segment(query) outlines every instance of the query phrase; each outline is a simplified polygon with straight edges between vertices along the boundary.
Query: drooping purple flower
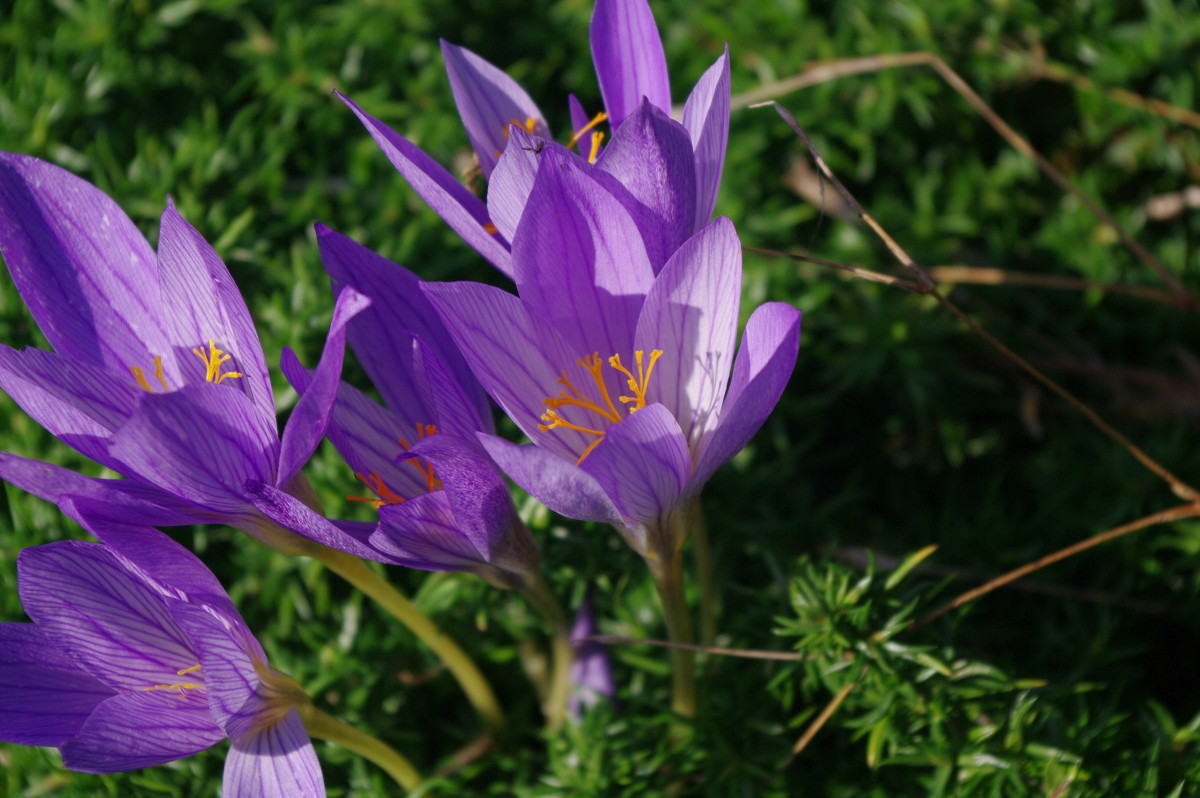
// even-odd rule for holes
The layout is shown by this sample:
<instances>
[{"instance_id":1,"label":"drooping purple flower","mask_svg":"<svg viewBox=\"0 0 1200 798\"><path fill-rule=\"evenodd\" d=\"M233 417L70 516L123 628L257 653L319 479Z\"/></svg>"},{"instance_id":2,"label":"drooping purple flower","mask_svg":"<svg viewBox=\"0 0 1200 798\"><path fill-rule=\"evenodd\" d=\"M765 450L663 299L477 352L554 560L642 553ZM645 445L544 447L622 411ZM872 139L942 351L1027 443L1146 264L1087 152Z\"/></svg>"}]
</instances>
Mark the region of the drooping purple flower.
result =
<instances>
[{"instance_id":1,"label":"drooping purple flower","mask_svg":"<svg viewBox=\"0 0 1200 798\"><path fill-rule=\"evenodd\" d=\"M714 209L728 138L730 103L730 77L728 50L698 80L683 108L681 123L672 121L669 82L661 39L646 0L597 0L590 30L593 57L606 112L589 118L573 95L568 101L574 131L565 145L553 142L545 117L525 90L501 70L469 50L442 41L442 51L457 107L489 188L486 205L418 147L342 96L395 166L421 196L466 241L504 273L513 277L512 245L516 224L524 209L538 156L548 148L568 153L583 166L594 165L600 183L628 208L646 238L647 251L656 272L677 247L710 220ZM610 143L602 146L604 134L597 128L606 119L613 132Z\"/></svg>"},{"instance_id":2,"label":"drooping purple flower","mask_svg":"<svg viewBox=\"0 0 1200 798\"><path fill-rule=\"evenodd\" d=\"M122 509L67 497L73 515L105 544L68 540L25 549L18 558L18 587L24 609L34 623L0 623L0 739L11 743L59 747L66 768L88 773L110 773L154 766L192 755L227 737L233 742L225 764L223 796L324 796L321 769L299 713L310 703L294 680L270 668L263 650L214 576L190 552L153 528L125 524L111 517Z\"/></svg>"},{"instance_id":3,"label":"drooping purple flower","mask_svg":"<svg viewBox=\"0 0 1200 798\"><path fill-rule=\"evenodd\" d=\"M606 647L592 638L598 631L593 604L590 596L586 596L579 609L571 631L571 638L575 652L570 675L572 690L567 709L573 718L579 719L584 711L605 700L612 700L617 692Z\"/></svg>"},{"instance_id":4,"label":"drooping purple flower","mask_svg":"<svg viewBox=\"0 0 1200 798\"><path fill-rule=\"evenodd\" d=\"M281 437L277 428L269 375L253 321L224 264L203 237L169 203L162 216L157 255L119 207L96 187L56 166L28 156L0 152L0 251L16 286L54 351L0 347L0 387L40 424L65 443L128 480L94 480L48 464L0 452L0 478L56 503L65 494L87 495L124 506L129 520L154 525L223 521L265 538L275 535L246 484L270 486L294 494L304 490L299 471L323 436L341 371L346 324L367 302L351 290L340 294L314 385L294 410ZM337 538L321 541L337 546Z\"/></svg>"},{"instance_id":5,"label":"drooping purple flower","mask_svg":"<svg viewBox=\"0 0 1200 798\"><path fill-rule=\"evenodd\" d=\"M766 303L752 313L734 360L741 278L741 247L731 221L720 217L686 240L656 274L633 216L591 173L555 151L544 150L527 206L513 239L513 266L519 296L477 283L430 283L423 286L485 389L534 443L523 447L483 433L478 436L494 459L511 478L550 508L571 518L612 522L639 553L665 555L682 542L663 533L672 514L689 506L713 472L745 445L773 409L795 364L801 314L785 303Z\"/></svg>"},{"instance_id":6,"label":"drooping purple flower","mask_svg":"<svg viewBox=\"0 0 1200 798\"><path fill-rule=\"evenodd\" d=\"M517 516L503 476L475 438L476 431L493 432L488 401L461 353L454 347L441 319L420 290L416 275L329 228L317 227L323 262L338 291L350 288L371 299L371 305L348 325L348 341L388 405L384 407L350 385L342 383L326 435L371 494L365 497L351 497L372 503L378 510L377 525L334 522L373 550L355 551L362 556L424 570L470 570L498 585L517 588L537 572L538 555L535 543ZM310 388L311 377L287 351L282 365L286 376L303 396Z\"/></svg>"}]
</instances>

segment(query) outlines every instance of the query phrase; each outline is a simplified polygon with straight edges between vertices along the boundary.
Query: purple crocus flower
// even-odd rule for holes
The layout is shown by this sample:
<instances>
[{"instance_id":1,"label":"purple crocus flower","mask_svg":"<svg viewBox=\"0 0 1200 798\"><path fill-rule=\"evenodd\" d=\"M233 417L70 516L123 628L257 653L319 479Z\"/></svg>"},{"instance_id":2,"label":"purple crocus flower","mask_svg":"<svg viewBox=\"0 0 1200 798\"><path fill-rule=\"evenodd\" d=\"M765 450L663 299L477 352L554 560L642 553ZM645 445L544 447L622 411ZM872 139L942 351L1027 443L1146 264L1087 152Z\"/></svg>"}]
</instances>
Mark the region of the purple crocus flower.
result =
<instances>
[{"instance_id":1,"label":"purple crocus flower","mask_svg":"<svg viewBox=\"0 0 1200 798\"><path fill-rule=\"evenodd\" d=\"M277 429L269 374L252 319L226 268L213 249L170 203L162 215L157 255L119 207L99 189L60 168L29 156L0 153L0 252L21 295L54 351L0 347L0 387L41 425L65 443L128 480L93 479L44 463L0 452L0 477L54 503L67 494L85 495L124 506L128 520L155 526L223 521L286 549L296 539L268 522L263 510L298 504L306 485L299 471L323 436L341 371L346 324L367 302L351 289L340 294L324 352L311 389L294 410L281 437ZM312 523L299 530L337 548L343 535Z\"/></svg>"},{"instance_id":2,"label":"purple crocus flower","mask_svg":"<svg viewBox=\"0 0 1200 798\"><path fill-rule=\"evenodd\" d=\"M556 151L544 150L527 206L513 239L514 276L519 296L480 283L430 283L423 286L485 389L534 443L523 447L483 433L478 436L507 475L551 509L571 518L611 522L642 556L670 557L683 542L672 530L713 472L745 445L773 409L792 371L798 347L800 312L785 303L766 303L752 313L734 361L741 278L741 246L730 220L717 218L683 243L656 274L633 215L588 171Z\"/></svg>"},{"instance_id":3,"label":"purple crocus flower","mask_svg":"<svg viewBox=\"0 0 1200 798\"><path fill-rule=\"evenodd\" d=\"M223 796L324 796L322 772L298 711L310 705L296 681L270 668L263 650L211 572L187 550L153 528L124 524L110 517L121 509L67 499L77 517L105 544L66 540L25 549L18 558L18 587L23 607L34 623L0 623L0 738L7 742L60 748L65 768L88 773L110 773L154 766L192 755L228 737L233 742L225 764Z\"/></svg>"},{"instance_id":4,"label":"purple crocus flower","mask_svg":"<svg viewBox=\"0 0 1200 798\"><path fill-rule=\"evenodd\" d=\"M703 74L686 101L680 123L672 121L669 83L662 43L646 0L597 0L590 30L593 57L606 111L589 119L573 95L569 103L574 131L565 145L554 143L545 117L524 89L496 67L469 50L442 41L442 49L456 105L489 186L486 205L418 147L343 97L396 167L420 195L465 240L506 275L514 276L512 244L516 226L528 199L537 156L548 148L566 153L578 144L579 154L570 154L580 165L594 165L599 182L629 209L642 232L653 268L658 271L678 246L711 219L729 135L730 81L728 50ZM603 133L596 127L606 119L614 132L610 143L602 147Z\"/></svg>"},{"instance_id":5,"label":"purple crocus flower","mask_svg":"<svg viewBox=\"0 0 1200 798\"><path fill-rule=\"evenodd\" d=\"M578 720L586 710L605 700L612 700L617 692L606 647L592 638L598 631L591 596L586 596L579 609L571 631L571 639L574 646L575 654L571 669L572 690L568 705L571 716Z\"/></svg>"},{"instance_id":6,"label":"purple crocus flower","mask_svg":"<svg viewBox=\"0 0 1200 798\"><path fill-rule=\"evenodd\" d=\"M349 287L371 299L371 306L349 324L348 341L387 404L386 408L347 384L341 385L327 434L353 471L370 491L367 497L350 497L372 503L378 509L378 523L364 526L346 522L335 523L367 545L358 555L423 570L469 570L502 587L521 587L537 573L537 546L517 516L502 475L475 438L476 431L493 432L487 398L431 305L419 289L419 279L411 272L330 229L318 225L317 232L323 261L337 291ZM310 389L311 377L287 351L282 365L288 378L302 395Z\"/></svg>"}]
</instances>

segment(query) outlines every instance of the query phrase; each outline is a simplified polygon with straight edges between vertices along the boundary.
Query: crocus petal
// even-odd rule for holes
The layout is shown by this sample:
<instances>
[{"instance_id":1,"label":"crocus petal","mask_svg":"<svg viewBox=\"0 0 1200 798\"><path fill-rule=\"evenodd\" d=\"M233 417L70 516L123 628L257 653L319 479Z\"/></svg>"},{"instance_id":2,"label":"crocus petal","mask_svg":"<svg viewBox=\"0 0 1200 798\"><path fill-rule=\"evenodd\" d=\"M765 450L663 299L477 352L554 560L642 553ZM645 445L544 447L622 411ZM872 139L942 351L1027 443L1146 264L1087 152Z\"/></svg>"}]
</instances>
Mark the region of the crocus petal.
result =
<instances>
[{"instance_id":1,"label":"crocus petal","mask_svg":"<svg viewBox=\"0 0 1200 798\"><path fill-rule=\"evenodd\" d=\"M178 671L198 664L189 643L174 624L159 594L122 566L114 555L101 545L76 541L63 541L24 549L18 557L18 584L22 605L47 640L69 654L82 669L115 689L140 691L158 685L179 683Z\"/></svg>"},{"instance_id":2,"label":"crocus petal","mask_svg":"<svg viewBox=\"0 0 1200 798\"><path fill-rule=\"evenodd\" d=\"M561 144L514 128L510 132L506 146L488 182L487 197L488 212L493 223L505 238L512 241L532 190L542 154L546 152L555 152L561 159L570 161L584 168L587 162Z\"/></svg>"},{"instance_id":3,"label":"crocus petal","mask_svg":"<svg viewBox=\"0 0 1200 798\"><path fill-rule=\"evenodd\" d=\"M464 570L487 562L486 557L460 529L448 496L439 491L416 497L399 504L385 505L379 508L379 526L371 536L370 544L389 557L389 562L407 567L433 571Z\"/></svg>"},{"instance_id":4,"label":"crocus petal","mask_svg":"<svg viewBox=\"0 0 1200 798\"><path fill-rule=\"evenodd\" d=\"M469 539L486 560L490 560L494 549L517 521L508 488L494 463L470 444L447 432L426 437L411 448L411 455L418 456L432 465L452 508L461 534Z\"/></svg>"},{"instance_id":5,"label":"crocus petal","mask_svg":"<svg viewBox=\"0 0 1200 798\"><path fill-rule=\"evenodd\" d=\"M360 313L348 327L347 340L390 409L409 422L433 423L433 409L425 396L411 387L414 375L412 338L420 337L454 375L462 390L468 392L479 416L488 414L487 400L461 353L451 343L440 317L420 290L420 279L406 268L383 257L349 238L321 225L316 226L324 266L337 287L350 286L371 300L371 305Z\"/></svg>"},{"instance_id":6,"label":"crocus petal","mask_svg":"<svg viewBox=\"0 0 1200 798\"><path fill-rule=\"evenodd\" d=\"M308 387L293 410L282 435L279 460L279 472L275 484L282 485L294 477L308 460L325 434L337 394L345 353L346 326L353 317L370 305L370 300L350 287L345 287L338 295L322 355Z\"/></svg>"},{"instance_id":7,"label":"crocus petal","mask_svg":"<svg viewBox=\"0 0 1200 798\"><path fill-rule=\"evenodd\" d=\"M548 432L539 429L539 420L545 409L544 398L556 395L560 388L557 381L568 366L573 367L578 356L567 348L560 335L541 320L532 316L520 299L495 287L469 282L454 283L426 283L421 287L442 316L456 344L462 351L479 381L497 403L529 437L559 455L574 460L594 438L572 430L558 429Z\"/></svg>"},{"instance_id":8,"label":"crocus petal","mask_svg":"<svg viewBox=\"0 0 1200 798\"><path fill-rule=\"evenodd\" d=\"M704 74L696 84L684 105L682 123L689 133L695 156L696 182L696 212L694 230L708 222L713 212L719 187L728 140L730 111L730 70L728 45L724 53Z\"/></svg>"},{"instance_id":9,"label":"crocus petal","mask_svg":"<svg viewBox=\"0 0 1200 798\"><path fill-rule=\"evenodd\" d=\"M356 114L393 164L426 202L469 244L505 274L511 276L512 268L510 251L506 243L485 228L490 224L484 203L461 184L448 172L429 156L402 136L363 111L345 96L337 95Z\"/></svg>"},{"instance_id":10,"label":"crocus petal","mask_svg":"<svg viewBox=\"0 0 1200 798\"><path fill-rule=\"evenodd\" d=\"M793 370L798 350L801 318L800 311L785 303L773 302L764 304L755 310L748 321L734 365L730 386L724 401L717 426L708 442L702 442L696 467L685 490L694 496L718 467L730 459L747 444L773 410Z\"/></svg>"},{"instance_id":11,"label":"crocus petal","mask_svg":"<svg viewBox=\"0 0 1200 798\"><path fill-rule=\"evenodd\" d=\"M131 692L111 697L99 705L76 736L62 745L63 763L66 768L80 772L109 773L155 766L193 755L224 739L224 733L213 721L205 697L198 691L155 690Z\"/></svg>"},{"instance_id":12,"label":"crocus petal","mask_svg":"<svg viewBox=\"0 0 1200 798\"><path fill-rule=\"evenodd\" d=\"M491 407L481 386L471 373L468 383L463 382L460 373L451 369L437 353L445 347L432 348L424 339L413 339L415 374L422 391L430 397L436 409L435 417L439 431L467 437L473 442L475 431L494 432L494 426L491 415ZM444 341L451 342L448 332ZM482 396L482 407L478 398Z\"/></svg>"},{"instance_id":13,"label":"crocus petal","mask_svg":"<svg viewBox=\"0 0 1200 798\"><path fill-rule=\"evenodd\" d=\"M648 524L656 519L677 502L691 467L691 459L686 440L674 416L662 404L650 404L608 429L605 439L584 461L581 468L597 480L625 518Z\"/></svg>"},{"instance_id":14,"label":"crocus petal","mask_svg":"<svg viewBox=\"0 0 1200 798\"><path fill-rule=\"evenodd\" d=\"M669 111L671 107L669 82L664 51L657 27L646 0L597 0L590 25L591 48L596 71L610 123L615 131L625 118L634 111L645 96L658 108Z\"/></svg>"},{"instance_id":15,"label":"crocus petal","mask_svg":"<svg viewBox=\"0 0 1200 798\"><path fill-rule=\"evenodd\" d=\"M500 468L515 482L554 512L572 519L599 521L614 524L622 523L621 514L601 484L590 474L550 451L531 445L520 446L498 437L481 433L477 436Z\"/></svg>"},{"instance_id":16,"label":"crocus petal","mask_svg":"<svg viewBox=\"0 0 1200 798\"><path fill-rule=\"evenodd\" d=\"M326 795L322 772L312 744L296 711L292 709L282 720L259 731L235 739L226 757L222 789L223 798L261 798L265 796L286 796L300 798L318 798Z\"/></svg>"},{"instance_id":17,"label":"crocus petal","mask_svg":"<svg viewBox=\"0 0 1200 798\"><path fill-rule=\"evenodd\" d=\"M504 149L510 125L515 124L531 133L548 138L551 134L539 109L522 87L501 70L470 50L441 40L441 47L457 108L477 156L485 178L489 178L500 154ZM528 120L534 120L532 129L527 128Z\"/></svg>"},{"instance_id":18,"label":"crocus petal","mask_svg":"<svg viewBox=\"0 0 1200 798\"><path fill-rule=\"evenodd\" d=\"M44 637L34 624L2 623L0 627L0 740L24 745L57 746L76 734L97 705L114 694L113 690L82 670L64 653Z\"/></svg>"},{"instance_id":19,"label":"crocus petal","mask_svg":"<svg viewBox=\"0 0 1200 798\"><path fill-rule=\"evenodd\" d=\"M120 372L136 364L147 364L164 349L165 337L160 322L155 256L143 236L116 203L93 185L60 168L29 156L0 152L0 252L23 299L51 346L59 353Z\"/></svg>"},{"instance_id":20,"label":"crocus petal","mask_svg":"<svg viewBox=\"0 0 1200 798\"><path fill-rule=\"evenodd\" d=\"M568 103L573 135L583 129L589 123L591 118L587 113L582 104L573 93L568 95Z\"/></svg>"},{"instance_id":21,"label":"crocus petal","mask_svg":"<svg viewBox=\"0 0 1200 798\"><path fill-rule=\"evenodd\" d=\"M232 737L246 733L260 722L265 706L259 693L260 681L253 661L258 660L261 667L265 667L265 657L259 645L240 618L229 618L212 606L174 602L170 608L173 619L186 634L198 653L210 711L214 722Z\"/></svg>"},{"instance_id":22,"label":"crocus petal","mask_svg":"<svg viewBox=\"0 0 1200 798\"><path fill-rule=\"evenodd\" d=\"M240 616L223 587L209 569L188 549L153 527L129 523L124 507L73 495L65 500L63 509L93 535L104 543L108 549L124 566L165 597L176 600L201 602L214 606L229 617L241 620Z\"/></svg>"},{"instance_id":23,"label":"crocus petal","mask_svg":"<svg viewBox=\"0 0 1200 798\"><path fill-rule=\"evenodd\" d=\"M248 511L241 487L250 479L275 479L278 447L273 418L254 405L244 393L208 382L187 385L183 389L165 394L146 394L137 413L111 437L110 450L124 465L125 472L216 514L234 516Z\"/></svg>"},{"instance_id":24,"label":"crocus petal","mask_svg":"<svg viewBox=\"0 0 1200 798\"><path fill-rule=\"evenodd\" d=\"M542 319L563 335L577 358L598 350L603 357L629 351L641 303L654 277L639 230L623 205L569 160L553 152L543 152L532 192L513 241L514 276L521 299L535 317Z\"/></svg>"},{"instance_id":25,"label":"crocus petal","mask_svg":"<svg viewBox=\"0 0 1200 798\"><path fill-rule=\"evenodd\" d=\"M647 296L635 338L635 349L644 351L663 350L648 385L647 400L664 404L678 421L693 449L716 422L728 381L736 337L740 299L742 264L740 243L732 223L725 216L715 220L682 245L667 263Z\"/></svg>"},{"instance_id":26,"label":"crocus petal","mask_svg":"<svg viewBox=\"0 0 1200 798\"><path fill-rule=\"evenodd\" d=\"M193 351L211 341L232 357L222 368L223 373L237 372L243 376L222 380L227 384L245 390L255 404L270 411L274 408L270 378L259 338L249 311L228 270L213 248L178 212L170 202L161 217L159 248L159 272L164 320L179 370L187 382L204 381L207 366Z\"/></svg>"},{"instance_id":27,"label":"crocus petal","mask_svg":"<svg viewBox=\"0 0 1200 798\"><path fill-rule=\"evenodd\" d=\"M686 129L645 99L618 130L595 164L594 177L625 205L641 233L656 273L675 249L695 230L696 208L696 166L690 138Z\"/></svg>"},{"instance_id":28,"label":"crocus petal","mask_svg":"<svg viewBox=\"0 0 1200 798\"><path fill-rule=\"evenodd\" d=\"M113 431L126 421L135 409L141 391L135 387L132 377L127 381L96 366L53 353L31 348L19 352L0 344L0 387L28 414L49 432L90 458L108 467L119 469L119 463L108 454L106 441Z\"/></svg>"},{"instance_id":29,"label":"crocus petal","mask_svg":"<svg viewBox=\"0 0 1200 798\"><path fill-rule=\"evenodd\" d=\"M395 461L403 449L400 440L416 441L419 436L414 424L404 424L399 417L344 381L339 387L336 403L326 434L353 473L378 476L387 487L403 499L420 494L428 489L426 480L416 468ZM294 387L301 393L307 390L309 375L286 352L282 361L283 370Z\"/></svg>"},{"instance_id":30,"label":"crocus petal","mask_svg":"<svg viewBox=\"0 0 1200 798\"><path fill-rule=\"evenodd\" d=\"M158 526L176 526L211 521L210 517L197 515L195 507L155 488L127 479L100 479L87 477L55 465L0 452L0 478L44 500L57 504L67 495L84 496L117 506L127 522Z\"/></svg>"},{"instance_id":31,"label":"crocus petal","mask_svg":"<svg viewBox=\"0 0 1200 798\"><path fill-rule=\"evenodd\" d=\"M263 515L276 524L297 534L327 546L366 559L382 561L383 557L358 537L320 515L294 497L262 482L251 482L245 486L246 497Z\"/></svg>"}]
</instances>

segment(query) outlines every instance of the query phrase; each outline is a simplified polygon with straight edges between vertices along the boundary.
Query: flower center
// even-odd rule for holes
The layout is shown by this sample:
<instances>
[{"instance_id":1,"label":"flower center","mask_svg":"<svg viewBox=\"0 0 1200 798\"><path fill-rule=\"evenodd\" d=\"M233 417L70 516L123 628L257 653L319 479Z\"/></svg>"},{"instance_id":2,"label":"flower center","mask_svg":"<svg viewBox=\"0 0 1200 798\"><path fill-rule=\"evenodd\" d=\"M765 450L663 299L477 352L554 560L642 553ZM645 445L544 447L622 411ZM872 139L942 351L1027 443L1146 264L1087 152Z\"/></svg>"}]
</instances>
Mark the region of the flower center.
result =
<instances>
[{"instance_id":1,"label":"flower center","mask_svg":"<svg viewBox=\"0 0 1200 798\"><path fill-rule=\"evenodd\" d=\"M181 696L186 696L185 691L189 689L199 689L203 687L203 684L183 683L178 683L174 684L163 684L155 685L150 687L142 688L143 691L166 690L178 690ZM199 664L177 671L177 675L182 676L200 670L202 666Z\"/></svg>"},{"instance_id":2,"label":"flower center","mask_svg":"<svg viewBox=\"0 0 1200 798\"><path fill-rule=\"evenodd\" d=\"M594 382L598 399L593 399L575 387L564 371L556 382L564 388L557 397L547 397L543 403L548 409L539 417L545 423L538 425L540 430L545 431L557 428L569 429L596 437L581 454L575 465L580 465L603 439L607 431L584 426L567 420L558 412L561 407L577 407L597 415L602 419L613 424L620 422L622 417L611 397L604 379L603 367L604 362L596 352L577 361L578 365L586 370ZM652 350L646 363L643 350L635 350L637 377L622 364L619 355L615 354L608 358L607 364L626 378L626 385L631 395L620 395L617 400L627 407L629 415L645 406L647 392L654 367L663 350Z\"/></svg>"},{"instance_id":3,"label":"flower center","mask_svg":"<svg viewBox=\"0 0 1200 798\"><path fill-rule=\"evenodd\" d=\"M220 368L223 363L229 360L233 357L217 347L212 339L209 339L209 345L207 349L202 345L191 350L205 364L206 372L205 381L219 383L228 378L239 378L245 375L238 372L220 373Z\"/></svg>"},{"instance_id":4,"label":"flower center","mask_svg":"<svg viewBox=\"0 0 1200 798\"><path fill-rule=\"evenodd\" d=\"M369 474L355 472L355 476L375 494L376 498L353 496L346 496L347 500L372 503L377 509L385 505L399 504L406 500L400 496L386 484L378 472L374 471ZM432 492L443 487L432 465L417 458L411 458L405 462L413 464L426 484L426 492ZM416 424L418 438L422 439L438 432L436 425ZM410 444L404 439L398 439L398 442L404 452L410 451Z\"/></svg>"},{"instance_id":5,"label":"flower center","mask_svg":"<svg viewBox=\"0 0 1200 798\"><path fill-rule=\"evenodd\" d=\"M222 364L231 359L230 355L216 346L213 340L209 338L208 347L202 345L191 350L201 360L205 368L205 381L219 383L228 378L239 378L245 375L239 372L220 372ZM147 392L154 393L155 389L150 384L143 369L138 366L131 366L130 370L137 385ZM170 389L166 381L161 356L155 356L153 361L154 367L153 374L165 394Z\"/></svg>"}]
</instances>

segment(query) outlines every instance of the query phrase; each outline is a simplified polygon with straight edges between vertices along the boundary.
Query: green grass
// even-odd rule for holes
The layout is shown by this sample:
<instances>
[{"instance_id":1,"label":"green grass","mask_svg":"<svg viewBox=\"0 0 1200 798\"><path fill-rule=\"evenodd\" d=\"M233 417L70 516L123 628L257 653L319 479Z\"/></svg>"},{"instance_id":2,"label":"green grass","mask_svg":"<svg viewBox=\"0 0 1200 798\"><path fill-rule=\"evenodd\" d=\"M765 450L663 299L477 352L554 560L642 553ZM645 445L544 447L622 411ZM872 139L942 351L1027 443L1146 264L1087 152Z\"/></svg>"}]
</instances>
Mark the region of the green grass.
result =
<instances>
[{"instance_id":1,"label":"green grass","mask_svg":"<svg viewBox=\"0 0 1200 798\"><path fill-rule=\"evenodd\" d=\"M801 664L709 658L702 669L703 709L686 747L666 735L670 680L661 649L614 647L620 703L547 740L520 660L542 631L521 602L465 577L388 571L480 661L513 719L500 747L456 773L431 781L430 795L988 795L1195 795L1200 778L1200 568L1200 522L1155 527L1069 560L881 647L870 636L897 617L919 617L973 584L1087 536L1179 502L1163 484L1080 416L981 342L931 300L794 262L746 255L745 305L786 300L805 310L800 360L784 401L749 448L715 476L705 496L722 600L720 645L803 650ZM567 128L566 92L600 106L585 39L591 5L583 0L437 3L379 0L340 4L178 0L15 0L0 27L0 147L63 164L108 191L153 240L167 194L222 253L256 316L271 364L285 345L314 360L332 307L310 226L321 220L431 279L497 279L406 186L331 90L336 87L449 165L468 156L436 45L439 35L477 51L524 83L559 132ZM1198 131L1034 75L1035 54L1107 85L1197 108L1200 8L1193 2L988 2L686 3L654 2L678 102L728 41L735 94L798 72L809 61L924 50L937 52L1037 148L1109 211L1193 290L1200 290L1200 212L1149 220L1144 202L1200 180ZM928 70L911 68L840 79L781 97L855 196L922 265L964 264L1161 287L1155 276ZM294 675L323 707L384 737L431 774L475 735L476 721L451 680L410 637L318 565L281 558L226 528L179 533L213 567L265 644L273 665ZM1131 297L1020 287L958 286L950 297L978 321L1078 395L1185 481L1200 482L1197 314ZM797 251L898 275L886 248L862 225L839 218L827 184L825 206L798 197L781 178L806 152L769 108L736 111L718 211L733 218L745 244ZM540 514L534 522L553 590L574 607L592 585L605 632L662 638L653 591L641 565L609 530ZM0 745L0 796L211 795L219 788L223 747L167 767L104 778L60 771L55 752ZM84 534L52 507L9 488L0 549L0 618L22 621L12 565L21 547ZM382 772L335 747L317 745L331 795L383 795L392 790ZM97 473L2 399L6 449ZM847 559L862 546L894 559L934 542L939 551L895 587ZM307 470L334 515L362 511L339 499L355 487L332 451L322 450ZM813 744L778 774L804 727L866 660L869 670ZM10 284L0 286L0 340L15 347L43 344Z\"/></svg>"}]
</instances>

